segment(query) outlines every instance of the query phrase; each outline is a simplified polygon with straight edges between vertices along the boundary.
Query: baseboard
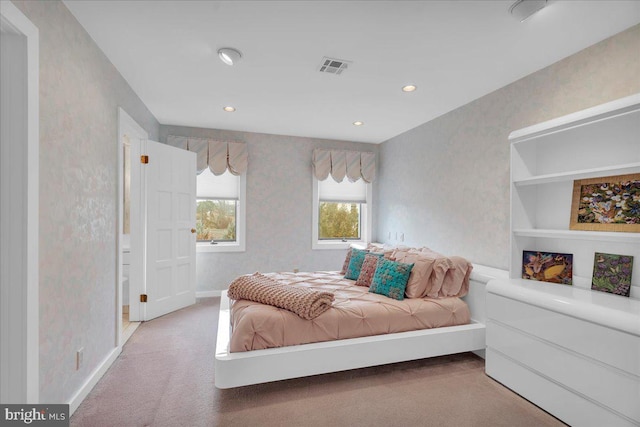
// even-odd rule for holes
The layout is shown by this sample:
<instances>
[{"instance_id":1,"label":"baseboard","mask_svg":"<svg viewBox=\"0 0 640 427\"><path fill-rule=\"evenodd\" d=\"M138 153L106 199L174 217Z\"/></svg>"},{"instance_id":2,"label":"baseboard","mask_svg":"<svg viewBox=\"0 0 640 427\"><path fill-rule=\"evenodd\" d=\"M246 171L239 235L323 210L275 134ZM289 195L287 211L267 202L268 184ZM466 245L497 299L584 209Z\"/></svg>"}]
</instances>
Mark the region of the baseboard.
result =
<instances>
[{"instance_id":1,"label":"baseboard","mask_svg":"<svg viewBox=\"0 0 640 427\"><path fill-rule=\"evenodd\" d=\"M482 359L486 359L486 350L479 350L475 351L472 351L472 353L473 353L482 358Z\"/></svg>"},{"instance_id":2,"label":"baseboard","mask_svg":"<svg viewBox=\"0 0 640 427\"><path fill-rule=\"evenodd\" d=\"M79 406L117 358L122 351L121 347L116 347L111 352L95 370L91 374L82 386L70 400L69 404L70 417Z\"/></svg>"},{"instance_id":3,"label":"baseboard","mask_svg":"<svg viewBox=\"0 0 640 427\"><path fill-rule=\"evenodd\" d=\"M196 298L216 297L220 297L222 291L220 290L214 290L210 291L200 291L196 292Z\"/></svg>"}]
</instances>

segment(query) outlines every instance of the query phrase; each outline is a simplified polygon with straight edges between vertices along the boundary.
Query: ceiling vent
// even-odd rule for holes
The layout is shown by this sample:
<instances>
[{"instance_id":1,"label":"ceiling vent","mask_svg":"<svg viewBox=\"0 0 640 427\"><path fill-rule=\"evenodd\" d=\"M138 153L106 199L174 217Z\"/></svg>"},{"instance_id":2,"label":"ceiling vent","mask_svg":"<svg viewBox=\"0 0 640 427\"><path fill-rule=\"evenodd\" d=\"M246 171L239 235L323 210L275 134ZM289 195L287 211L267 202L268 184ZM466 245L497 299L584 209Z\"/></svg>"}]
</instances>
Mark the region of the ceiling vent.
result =
<instances>
[{"instance_id":1,"label":"ceiling vent","mask_svg":"<svg viewBox=\"0 0 640 427\"><path fill-rule=\"evenodd\" d=\"M347 66L353 62L351 61L347 61L339 59L331 58L327 57L323 57L322 63L317 70L324 73L336 74L334 75L339 75L349 67Z\"/></svg>"}]
</instances>

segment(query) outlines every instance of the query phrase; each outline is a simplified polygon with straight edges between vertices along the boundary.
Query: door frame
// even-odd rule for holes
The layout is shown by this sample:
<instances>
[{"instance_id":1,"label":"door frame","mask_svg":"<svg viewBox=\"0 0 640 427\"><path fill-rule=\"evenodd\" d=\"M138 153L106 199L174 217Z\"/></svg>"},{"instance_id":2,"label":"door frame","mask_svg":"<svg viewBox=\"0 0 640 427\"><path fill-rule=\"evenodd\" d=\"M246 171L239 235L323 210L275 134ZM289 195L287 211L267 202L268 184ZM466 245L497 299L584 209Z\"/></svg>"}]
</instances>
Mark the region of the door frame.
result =
<instances>
[{"instance_id":1,"label":"door frame","mask_svg":"<svg viewBox=\"0 0 640 427\"><path fill-rule=\"evenodd\" d=\"M123 224L124 169L123 144L123 139L125 135L131 138L142 140L148 139L148 132L141 127L123 108L118 107L118 139L117 143L118 151L118 175L117 204L117 220L116 271L117 298L116 301L116 344L120 349L123 345L122 326L122 296L123 292L122 277L122 246ZM129 302L130 306L130 318L139 319L139 304L134 304L135 300L130 296L142 293L140 289L134 287L135 281L129 281L130 297ZM131 255L131 262L130 273L133 268L133 263L139 261ZM131 186L130 198L133 198L133 186ZM134 166L134 162L130 162L132 169ZM133 220L133 212L129 217ZM133 140L131 144L133 147Z\"/></svg>"},{"instance_id":2,"label":"door frame","mask_svg":"<svg viewBox=\"0 0 640 427\"><path fill-rule=\"evenodd\" d=\"M18 238L11 241L9 250L4 251L9 271L3 271L3 277L19 277L25 289L7 287L7 280L2 280L2 296L10 295L4 302L13 306L11 325L0 333L0 345L12 355L10 371L19 371L18 379L10 375L7 386L13 400L18 399L17 403L38 403L39 399L39 197L39 30L12 2L2 1L0 5L0 17L3 28L26 37L26 74L23 69L19 72L24 79L21 83L26 87L26 97L22 98L27 110L14 109L8 112L10 122L22 124L20 131L7 137L27 144L9 144L10 173L16 184L24 193L17 197L4 191L0 192L3 204L8 202L18 209L18 215L11 216L11 229L18 230ZM8 306L3 304L2 315L4 324L8 323L4 317ZM3 238L5 246L8 239Z\"/></svg>"}]
</instances>

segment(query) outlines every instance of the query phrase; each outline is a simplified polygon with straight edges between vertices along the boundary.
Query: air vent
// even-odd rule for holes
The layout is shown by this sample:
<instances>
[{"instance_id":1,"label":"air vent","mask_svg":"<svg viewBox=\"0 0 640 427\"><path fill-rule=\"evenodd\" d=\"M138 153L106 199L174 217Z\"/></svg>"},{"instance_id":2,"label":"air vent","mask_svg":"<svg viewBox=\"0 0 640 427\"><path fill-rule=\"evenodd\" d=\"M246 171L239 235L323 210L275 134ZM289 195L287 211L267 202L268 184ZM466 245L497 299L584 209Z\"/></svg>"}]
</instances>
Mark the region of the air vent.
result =
<instances>
[{"instance_id":1,"label":"air vent","mask_svg":"<svg viewBox=\"0 0 640 427\"><path fill-rule=\"evenodd\" d=\"M347 61L339 59L331 58L327 57L323 57L322 63L317 70L324 73L336 74L334 75L339 75L349 67L347 66L353 62L351 61Z\"/></svg>"}]
</instances>

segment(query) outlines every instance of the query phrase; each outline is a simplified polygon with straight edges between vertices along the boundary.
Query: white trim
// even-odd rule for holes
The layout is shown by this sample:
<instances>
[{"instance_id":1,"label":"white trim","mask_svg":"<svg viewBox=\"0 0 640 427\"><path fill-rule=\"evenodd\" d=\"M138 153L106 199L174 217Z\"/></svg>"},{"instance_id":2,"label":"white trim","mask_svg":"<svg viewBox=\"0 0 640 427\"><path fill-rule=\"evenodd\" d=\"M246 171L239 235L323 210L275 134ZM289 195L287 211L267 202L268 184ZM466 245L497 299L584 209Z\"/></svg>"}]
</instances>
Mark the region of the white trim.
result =
<instances>
[{"instance_id":1,"label":"white trim","mask_svg":"<svg viewBox=\"0 0 640 427\"><path fill-rule=\"evenodd\" d=\"M69 415L71 416L111 366L120 354L122 350L120 346L113 349L102 362L92 372L80 388L68 402L69 406Z\"/></svg>"},{"instance_id":2,"label":"white trim","mask_svg":"<svg viewBox=\"0 0 640 427\"><path fill-rule=\"evenodd\" d=\"M230 315L229 300L225 291L221 294L215 362L215 385L219 388L229 388L345 370L424 358L469 351L475 352L482 357L485 349L485 309L486 281L492 279L492 272L504 277L505 271L477 266L480 273L471 278L469 294L463 298L470 308L473 323L466 325L373 336L235 353L229 352L230 329Z\"/></svg>"},{"instance_id":3,"label":"white trim","mask_svg":"<svg viewBox=\"0 0 640 427\"><path fill-rule=\"evenodd\" d=\"M361 204L361 231L362 235L360 240L350 240L346 242L338 241L322 241L318 239L318 221L319 199L319 180L312 173L312 250L335 250L346 249L354 245L366 245L371 239L372 234L373 196L373 183L366 183L366 204Z\"/></svg>"},{"instance_id":4,"label":"white trim","mask_svg":"<svg viewBox=\"0 0 640 427\"><path fill-rule=\"evenodd\" d=\"M244 252L246 249L246 207L247 203L246 192L246 172L238 176L240 177L239 188L239 197L237 205L236 242L231 243L221 242L215 245L205 242L196 243L196 252Z\"/></svg>"},{"instance_id":5,"label":"white trim","mask_svg":"<svg viewBox=\"0 0 640 427\"><path fill-rule=\"evenodd\" d=\"M24 371L24 383L19 385L24 395L21 403L39 403L39 359L40 355L39 344L39 30L11 1L1 1L0 6L0 17L14 30L26 36L27 61L26 78L26 114L15 118L25 122L26 132L26 149L20 150L22 155L17 158L12 157L11 161L22 169L15 175L26 193L21 214L23 219L22 224L11 224L27 236L18 243L19 247L14 246L9 253L22 258L20 262L9 260L9 265L16 266L21 270L21 277L25 282L20 311L23 315L16 320L23 337L8 338L8 342L4 342L6 337L2 337L1 346L18 344L24 356L21 360L22 366L13 365L10 369Z\"/></svg>"},{"instance_id":6,"label":"white trim","mask_svg":"<svg viewBox=\"0 0 640 427\"><path fill-rule=\"evenodd\" d=\"M223 291L221 290L211 290L209 291L197 291L196 294L196 298L203 298L216 297L220 297Z\"/></svg>"},{"instance_id":7,"label":"white trim","mask_svg":"<svg viewBox=\"0 0 640 427\"><path fill-rule=\"evenodd\" d=\"M123 140L125 135L134 138L145 140L148 138L148 132L141 127L124 109L118 106L118 135L116 144L118 152L118 169L117 174L118 178L117 199L117 211L118 225L117 223L116 266L117 300L116 309L116 341L115 345L121 348L126 341L122 334L122 295L123 291L122 280L122 260L123 212L123 193L124 177ZM138 299L131 298L131 295L137 295L141 293L139 289L134 289L133 285L137 281L129 280L130 294L130 319L136 321L141 319ZM130 268L130 274L133 275L134 268L133 263L140 261L131 256L129 257L132 264ZM137 163L131 162L131 168ZM132 158L133 158L133 151L129 151ZM139 144L130 144L132 145L139 146Z\"/></svg>"}]
</instances>

